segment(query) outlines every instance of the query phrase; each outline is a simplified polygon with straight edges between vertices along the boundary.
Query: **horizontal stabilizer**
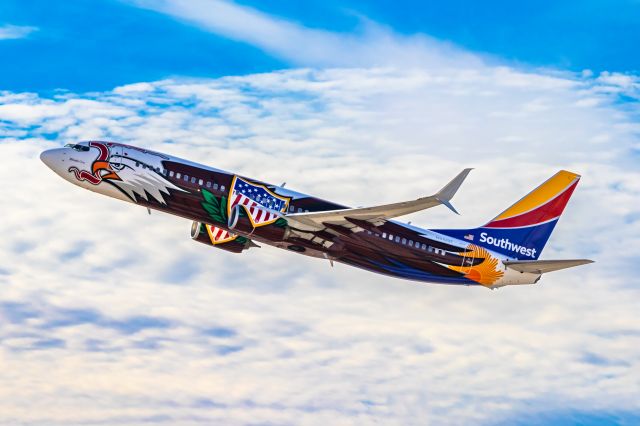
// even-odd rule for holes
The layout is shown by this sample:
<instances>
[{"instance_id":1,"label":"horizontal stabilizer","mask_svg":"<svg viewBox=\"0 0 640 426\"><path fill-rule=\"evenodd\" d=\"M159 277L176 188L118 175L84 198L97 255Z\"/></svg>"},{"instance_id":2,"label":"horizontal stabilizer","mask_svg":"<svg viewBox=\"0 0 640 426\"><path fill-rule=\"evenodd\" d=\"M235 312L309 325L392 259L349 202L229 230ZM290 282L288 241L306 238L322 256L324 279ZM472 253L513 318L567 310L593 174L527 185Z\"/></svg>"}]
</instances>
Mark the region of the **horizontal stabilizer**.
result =
<instances>
[{"instance_id":1,"label":"horizontal stabilizer","mask_svg":"<svg viewBox=\"0 0 640 426\"><path fill-rule=\"evenodd\" d=\"M592 263L592 260L584 259L575 259L571 260L534 260L530 261L526 260L522 261L504 261L505 266L511 269L521 272L533 273L540 274L559 270L582 265Z\"/></svg>"}]
</instances>

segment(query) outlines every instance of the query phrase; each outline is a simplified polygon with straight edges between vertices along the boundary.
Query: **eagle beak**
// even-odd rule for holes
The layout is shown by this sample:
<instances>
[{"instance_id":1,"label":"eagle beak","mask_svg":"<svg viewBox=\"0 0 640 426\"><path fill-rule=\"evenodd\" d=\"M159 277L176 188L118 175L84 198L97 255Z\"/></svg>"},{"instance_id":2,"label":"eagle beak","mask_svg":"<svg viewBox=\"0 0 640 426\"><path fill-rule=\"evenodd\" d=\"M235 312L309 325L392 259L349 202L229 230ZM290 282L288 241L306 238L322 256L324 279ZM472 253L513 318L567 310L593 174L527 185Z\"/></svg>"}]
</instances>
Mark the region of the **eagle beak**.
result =
<instances>
[{"instance_id":1,"label":"eagle beak","mask_svg":"<svg viewBox=\"0 0 640 426\"><path fill-rule=\"evenodd\" d=\"M102 175L102 179L105 180L109 179L112 180L122 180L115 171L111 169L109 162L105 161L96 161L93 165L93 172L96 176L100 170L105 170L109 173Z\"/></svg>"}]
</instances>

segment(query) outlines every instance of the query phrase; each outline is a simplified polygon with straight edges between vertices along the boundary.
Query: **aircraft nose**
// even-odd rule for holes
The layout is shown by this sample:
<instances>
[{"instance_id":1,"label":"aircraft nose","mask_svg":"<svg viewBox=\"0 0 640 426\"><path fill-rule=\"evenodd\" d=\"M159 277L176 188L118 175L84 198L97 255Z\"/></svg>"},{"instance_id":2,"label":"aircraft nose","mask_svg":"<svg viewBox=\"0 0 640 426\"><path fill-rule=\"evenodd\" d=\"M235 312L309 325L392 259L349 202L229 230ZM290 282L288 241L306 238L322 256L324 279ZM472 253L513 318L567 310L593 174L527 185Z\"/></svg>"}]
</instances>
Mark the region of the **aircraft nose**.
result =
<instances>
[{"instance_id":1,"label":"aircraft nose","mask_svg":"<svg viewBox=\"0 0 640 426\"><path fill-rule=\"evenodd\" d=\"M55 150L46 150L41 153L40 156L41 161L50 168L52 168L54 161L55 154L52 152Z\"/></svg>"},{"instance_id":2,"label":"aircraft nose","mask_svg":"<svg viewBox=\"0 0 640 426\"><path fill-rule=\"evenodd\" d=\"M65 149L60 148L43 151L40 155L40 158L42 162L56 173L60 174L62 169L64 165L65 155Z\"/></svg>"}]
</instances>

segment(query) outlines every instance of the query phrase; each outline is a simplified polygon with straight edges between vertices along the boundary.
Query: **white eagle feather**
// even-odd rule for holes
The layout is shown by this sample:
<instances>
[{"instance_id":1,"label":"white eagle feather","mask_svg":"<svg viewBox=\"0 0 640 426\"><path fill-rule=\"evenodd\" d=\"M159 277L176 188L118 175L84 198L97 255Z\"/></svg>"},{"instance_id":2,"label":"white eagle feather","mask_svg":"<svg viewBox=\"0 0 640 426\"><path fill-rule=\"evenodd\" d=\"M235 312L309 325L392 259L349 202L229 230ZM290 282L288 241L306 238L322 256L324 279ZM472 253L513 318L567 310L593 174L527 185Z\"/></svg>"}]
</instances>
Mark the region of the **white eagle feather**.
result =
<instances>
[{"instance_id":1,"label":"white eagle feather","mask_svg":"<svg viewBox=\"0 0 640 426\"><path fill-rule=\"evenodd\" d=\"M167 172L163 167L161 155L148 152L133 151L129 150L126 155L112 155L110 159L110 165L122 180L109 180L110 183L117 187L126 194L135 202L137 202L138 197L143 199L149 201L149 196L162 204L166 204L164 196L169 195L169 188L177 191L188 192L173 184L162 174ZM137 158L132 158L131 154L135 155Z\"/></svg>"}]
</instances>

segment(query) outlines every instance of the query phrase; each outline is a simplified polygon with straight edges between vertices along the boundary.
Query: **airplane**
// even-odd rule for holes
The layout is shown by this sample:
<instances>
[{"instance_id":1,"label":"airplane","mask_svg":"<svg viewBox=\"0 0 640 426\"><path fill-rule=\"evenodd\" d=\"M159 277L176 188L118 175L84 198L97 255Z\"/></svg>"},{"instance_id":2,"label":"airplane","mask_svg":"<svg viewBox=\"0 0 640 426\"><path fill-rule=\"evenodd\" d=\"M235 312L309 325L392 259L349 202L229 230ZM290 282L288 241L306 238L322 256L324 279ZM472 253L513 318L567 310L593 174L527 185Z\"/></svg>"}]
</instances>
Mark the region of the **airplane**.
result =
<instances>
[{"instance_id":1,"label":"airplane","mask_svg":"<svg viewBox=\"0 0 640 426\"><path fill-rule=\"evenodd\" d=\"M393 277L422 282L483 287L493 289L509 285L536 284L544 273L590 263L589 259L553 260L538 260L542 251L580 179L579 175L563 169L484 225L469 229L423 229L394 219L408 214L442 205L457 213L450 201L472 169L465 169L435 194L408 201L361 208L351 208L278 186L143 148L113 142L85 141L42 152L40 158L47 166L64 179L88 190L146 207L192 220L191 239L231 253L241 253L262 243L304 255L341 263Z\"/></svg>"}]
</instances>

